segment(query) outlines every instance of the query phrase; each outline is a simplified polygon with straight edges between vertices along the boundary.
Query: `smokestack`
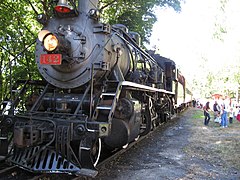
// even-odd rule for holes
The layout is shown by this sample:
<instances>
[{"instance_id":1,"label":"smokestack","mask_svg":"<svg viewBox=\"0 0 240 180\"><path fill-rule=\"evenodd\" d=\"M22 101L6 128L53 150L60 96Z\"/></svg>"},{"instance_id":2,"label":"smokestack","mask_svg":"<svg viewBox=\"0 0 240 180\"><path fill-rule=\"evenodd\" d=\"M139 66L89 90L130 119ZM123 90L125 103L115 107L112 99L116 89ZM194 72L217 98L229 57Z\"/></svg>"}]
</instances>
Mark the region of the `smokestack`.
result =
<instances>
[{"instance_id":1,"label":"smokestack","mask_svg":"<svg viewBox=\"0 0 240 180\"><path fill-rule=\"evenodd\" d=\"M100 1L96 0L79 0L78 7L80 13L88 14L86 13L88 13L90 9L97 9L98 5L98 2Z\"/></svg>"}]
</instances>

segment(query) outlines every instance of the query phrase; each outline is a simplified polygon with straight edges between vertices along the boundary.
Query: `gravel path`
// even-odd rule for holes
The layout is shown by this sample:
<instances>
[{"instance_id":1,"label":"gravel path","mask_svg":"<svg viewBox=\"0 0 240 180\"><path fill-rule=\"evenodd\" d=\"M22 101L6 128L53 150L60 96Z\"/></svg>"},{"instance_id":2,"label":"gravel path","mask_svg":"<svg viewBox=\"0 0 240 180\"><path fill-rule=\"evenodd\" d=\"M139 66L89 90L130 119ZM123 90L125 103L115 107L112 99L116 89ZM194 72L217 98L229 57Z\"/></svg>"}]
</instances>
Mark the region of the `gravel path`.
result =
<instances>
[{"instance_id":1,"label":"gravel path","mask_svg":"<svg viewBox=\"0 0 240 180\"><path fill-rule=\"evenodd\" d=\"M111 180L109 179L120 180L142 180L149 179L147 180L176 179L180 180L191 179L219 179L234 180L240 179L240 159L238 164L230 161L230 162L223 158L219 154L219 149L208 146L217 142L219 134L223 134L222 130L211 121L208 127L203 127L201 118L193 118L197 114L202 114L201 110L195 108L191 108L178 117L167 124L159 128L148 137L135 146L130 149L115 161L110 163L100 170L99 174L95 179ZM240 148L240 138L236 138L236 148ZM230 137L233 133L224 132L224 136ZM230 126L226 131L232 131ZM240 122L239 125L239 129L237 129L240 135ZM206 135L212 137L206 139Z\"/></svg>"}]
</instances>

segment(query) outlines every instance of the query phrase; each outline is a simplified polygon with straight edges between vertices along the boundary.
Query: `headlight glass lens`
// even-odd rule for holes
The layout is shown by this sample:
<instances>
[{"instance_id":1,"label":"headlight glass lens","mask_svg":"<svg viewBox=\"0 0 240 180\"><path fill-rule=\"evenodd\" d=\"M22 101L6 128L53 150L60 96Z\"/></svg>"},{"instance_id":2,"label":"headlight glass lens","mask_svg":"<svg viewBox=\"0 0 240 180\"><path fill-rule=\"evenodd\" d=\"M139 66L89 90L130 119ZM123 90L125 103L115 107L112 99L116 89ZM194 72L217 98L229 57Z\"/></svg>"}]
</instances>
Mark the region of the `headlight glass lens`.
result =
<instances>
[{"instance_id":1,"label":"headlight glass lens","mask_svg":"<svg viewBox=\"0 0 240 180\"><path fill-rule=\"evenodd\" d=\"M58 44L58 40L57 37L52 34L47 35L44 39L44 43L43 41L44 46L47 51L53 51L57 48Z\"/></svg>"}]
</instances>

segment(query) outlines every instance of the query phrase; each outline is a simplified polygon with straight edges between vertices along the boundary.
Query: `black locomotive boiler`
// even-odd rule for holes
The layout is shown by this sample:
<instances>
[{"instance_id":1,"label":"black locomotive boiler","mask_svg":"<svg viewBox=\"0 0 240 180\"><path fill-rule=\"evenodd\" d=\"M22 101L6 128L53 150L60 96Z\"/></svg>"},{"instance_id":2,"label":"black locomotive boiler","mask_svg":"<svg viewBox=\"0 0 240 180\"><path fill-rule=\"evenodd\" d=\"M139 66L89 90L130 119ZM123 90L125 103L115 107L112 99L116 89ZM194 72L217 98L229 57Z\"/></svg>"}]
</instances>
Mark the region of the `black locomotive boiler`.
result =
<instances>
[{"instance_id":1,"label":"black locomotive boiler","mask_svg":"<svg viewBox=\"0 0 240 180\"><path fill-rule=\"evenodd\" d=\"M36 44L35 58L38 69L44 80L18 80L12 88L9 94L1 104L0 142L1 144L0 155L5 156L6 160L28 171L50 173L68 173L92 176L97 174L96 166L100 158L102 149L112 150L125 147L130 143L147 134L157 126L171 118L176 112L186 106L190 101L186 101L186 85L184 77L179 73L173 61L150 52L146 52L140 48L140 36L134 32L129 32L125 26L118 24L110 26L99 22L98 0L83 0L75 1L59 0L53 10L51 18L46 18L45 14L38 15L38 20L44 26L38 37Z\"/></svg>"}]
</instances>

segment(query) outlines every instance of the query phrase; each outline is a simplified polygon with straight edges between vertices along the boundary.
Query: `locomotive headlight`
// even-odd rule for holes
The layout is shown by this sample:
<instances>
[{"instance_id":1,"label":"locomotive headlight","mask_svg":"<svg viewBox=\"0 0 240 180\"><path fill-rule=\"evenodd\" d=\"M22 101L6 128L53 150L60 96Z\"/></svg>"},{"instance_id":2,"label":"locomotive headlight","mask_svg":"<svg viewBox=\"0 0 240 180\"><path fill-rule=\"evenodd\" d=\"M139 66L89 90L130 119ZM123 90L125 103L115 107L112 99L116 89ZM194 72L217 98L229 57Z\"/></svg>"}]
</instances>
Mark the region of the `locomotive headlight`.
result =
<instances>
[{"instance_id":1,"label":"locomotive headlight","mask_svg":"<svg viewBox=\"0 0 240 180\"><path fill-rule=\"evenodd\" d=\"M57 37L49 31L47 30L43 30L41 31L40 31L38 35L38 39L42 42L45 49L50 52L55 50L58 46L59 42Z\"/></svg>"},{"instance_id":2,"label":"locomotive headlight","mask_svg":"<svg viewBox=\"0 0 240 180\"><path fill-rule=\"evenodd\" d=\"M54 34L47 30L41 30L38 35L38 39L41 41L43 46L45 47L43 48L49 52L55 51L56 50L60 53L64 53L68 54L70 50L71 46L71 43L64 35Z\"/></svg>"},{"instance_id":3,"label":"locomotive headlight","mask_svg":"<svg viewBox=\"0 0 240 180\"><path fill-rule=\"evenodd\" d=\"M46 35L51 34L51 32L47 30L41 30L38 34L38 39L42 42Z\"/></svg>"},{"instance_id":4,"label":"locomotive headlight","mask_svg":"<svg viewBox=\"0 0 240 180\"><path fill-rule=\"evenodd\" d=\"M54 51L58 46L58 40L56 36L52 34L48 34L43 40L43 44L46 50L52 52L50 51Z\"/></svg>"}]
</instances>

